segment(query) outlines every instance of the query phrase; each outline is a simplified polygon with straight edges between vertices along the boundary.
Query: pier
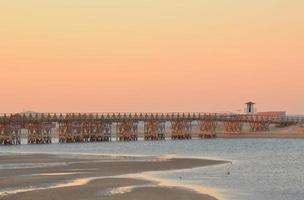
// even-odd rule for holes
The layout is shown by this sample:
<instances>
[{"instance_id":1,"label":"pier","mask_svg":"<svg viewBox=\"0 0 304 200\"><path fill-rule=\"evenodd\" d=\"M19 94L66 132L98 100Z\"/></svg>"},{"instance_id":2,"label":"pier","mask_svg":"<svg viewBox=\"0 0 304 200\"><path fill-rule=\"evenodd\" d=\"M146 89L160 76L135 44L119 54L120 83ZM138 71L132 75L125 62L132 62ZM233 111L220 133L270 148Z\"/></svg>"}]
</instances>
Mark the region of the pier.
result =
<instances>
[{"instance_id":1,"label":"pier","mask_svg":"<svg viewBox=\"0 0 304 200\"><path fill-rule=\"evenodd\" d=\"M21 144L21 133L26 133L28 144L48 144L52 143L52 132L57 131L58 133L59 143L95 142L110 141L115 137L117 141L136 141L139 137L140 124L143 124L143 140L163 140L170 137L172 140L187 139L193 138L193 127L195 124L199 132L197 138L215 138L217 134L217 130L220 123L223 127L223 131L227 133L242 133L244 124L248 126L251 132L265 131L269 130L270 125L276 125L280 126L304 124L304 117L294 117L284 116L280 117L251 114L232 114L210 113L63 113L8 113L0 114L0 144L4 145L15 144Z\"/></svg>"}]
</instances>

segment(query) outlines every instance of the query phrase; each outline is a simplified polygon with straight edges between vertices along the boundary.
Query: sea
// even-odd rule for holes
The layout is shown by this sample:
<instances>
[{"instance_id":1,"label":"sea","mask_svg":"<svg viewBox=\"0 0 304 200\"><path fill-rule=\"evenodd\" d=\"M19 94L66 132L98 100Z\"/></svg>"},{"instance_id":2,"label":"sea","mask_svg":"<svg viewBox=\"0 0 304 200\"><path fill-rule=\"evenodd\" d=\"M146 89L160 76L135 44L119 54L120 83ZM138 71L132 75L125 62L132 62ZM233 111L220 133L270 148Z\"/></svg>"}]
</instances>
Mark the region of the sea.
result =
<instances>
[{"instance_id":1,"label":"sea","mask_svg":"<svg viewBox=\"0 0 304 200\"><path fill-rule=\"evenodd\" d=\"M58 144L53 139L54 144L42 145L32 145L0 146L0 154L17 153L46 153L64 155L62 154L84 155L82 154L103 155L150 156L204 158L229 161L228 163L220 165L203 167L191 169L160 172L155 172L150 175L160 179L170 180L184 186L198 186L207 188L217 192L219 199L228 200L304 200L304 139L217 139L203 140L195 139L190 140L139 141L129 142L87 143L69 144Z\"/></svg>"}]
</instances>

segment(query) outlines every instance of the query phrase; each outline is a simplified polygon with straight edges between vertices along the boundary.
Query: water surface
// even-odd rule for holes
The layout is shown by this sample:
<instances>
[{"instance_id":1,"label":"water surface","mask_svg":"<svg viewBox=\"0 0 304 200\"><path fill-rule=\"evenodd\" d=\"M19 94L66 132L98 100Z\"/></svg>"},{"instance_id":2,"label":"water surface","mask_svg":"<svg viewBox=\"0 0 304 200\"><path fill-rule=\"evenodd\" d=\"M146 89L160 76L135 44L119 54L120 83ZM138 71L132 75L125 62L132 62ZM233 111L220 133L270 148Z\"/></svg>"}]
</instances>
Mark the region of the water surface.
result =
<instances>
[{"instance_id":1,"label":"water surface","mask_svg":"<svg viewBox=\"0 0 304 200\"><path fill-rule=\"evenodd\" d=\"M304 200L304 140L298 139L215 139L215 140L161 141L150 141L98 143L64 144L36 145L0 146L0 154L6 154L10 152L19 153L45 153L70 154L83 157L83 154L91 154L97 157L101 154L136 155L146 155L155 156L168 155L192 157L207 157L217 159L223 159L232 161L232 165L228 164L212 167L205 167L188 170L183 170L161 173L157 173L153 176L174 180L184 184L201 185L210 188L216 188L221 195L227 200L297 200ZM7 168L7 164L1 168Z\"/></svg>"}]
</instances>

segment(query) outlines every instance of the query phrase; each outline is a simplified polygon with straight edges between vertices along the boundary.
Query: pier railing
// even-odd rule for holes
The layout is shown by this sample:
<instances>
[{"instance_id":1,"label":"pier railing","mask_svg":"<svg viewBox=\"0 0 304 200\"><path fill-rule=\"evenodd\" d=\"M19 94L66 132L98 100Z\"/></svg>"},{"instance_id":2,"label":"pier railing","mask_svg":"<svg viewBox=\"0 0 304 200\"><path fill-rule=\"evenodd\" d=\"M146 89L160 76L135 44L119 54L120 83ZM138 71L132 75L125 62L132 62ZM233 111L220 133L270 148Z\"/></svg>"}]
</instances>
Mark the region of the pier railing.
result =
<instances>
[{"instance_id":1,"label":"pier railing","mask_svg":"<svg viewBox=\"0 0 304 200\"><path fill-rule=\"evenodd\" d=\"M285 116L281 117L271 116L254 115L250 114L236 114L214 113L178 113L174 112L168 113L120 113L115 113L0 113L0 122L22 122L35 121L58 122L72 120L106 120L116 122L128 120L143 121L147 120L156 119L165 121L180 120L189 120L193 121L198 120L212 120L222 122L228 121L251 122L268 122L272 124L291 123L304 123L304 117Z\"/></svg>"}]
</instances>

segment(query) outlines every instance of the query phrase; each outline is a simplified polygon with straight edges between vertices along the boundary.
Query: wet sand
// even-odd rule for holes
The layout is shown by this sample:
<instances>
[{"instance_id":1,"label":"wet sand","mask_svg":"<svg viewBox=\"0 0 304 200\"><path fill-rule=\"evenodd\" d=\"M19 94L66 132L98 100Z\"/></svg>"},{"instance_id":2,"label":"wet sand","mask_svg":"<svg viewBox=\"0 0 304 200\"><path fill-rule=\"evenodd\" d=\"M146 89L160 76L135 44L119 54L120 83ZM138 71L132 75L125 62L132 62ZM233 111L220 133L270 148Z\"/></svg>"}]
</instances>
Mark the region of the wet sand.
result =
<instances>
[{"instance_id":1,"label":"wet sand","mask_svg":"<svg viewBox=\"0 0 304 200\"><path fill-rule=\"evenodd\" d=\"M26 155L10 155L0 156L0 199L8 199L12 200L16 199L29 200L43 199L48 200L64 199L69 200L88 200L103 199L108 200L117 199L124 199L128 200L143 199L147 200L151 199L165 200L176 199L185 199L194 200L198 199L205 200L215 200L215 198L208 195L196 192L186 188L167 185L165 187L158 182L140 178L136 175L146 172L155 171L186 169L226 163L221 161L198 159L175 158L169 159L158 159L152 158L150 160L138 158L129 160L128 158L111 160L102 158L87 159L83 156L70 158L63 156L36 154ZM134 178L131 174L135 174Z\"/></svg>"}]
</instances>

